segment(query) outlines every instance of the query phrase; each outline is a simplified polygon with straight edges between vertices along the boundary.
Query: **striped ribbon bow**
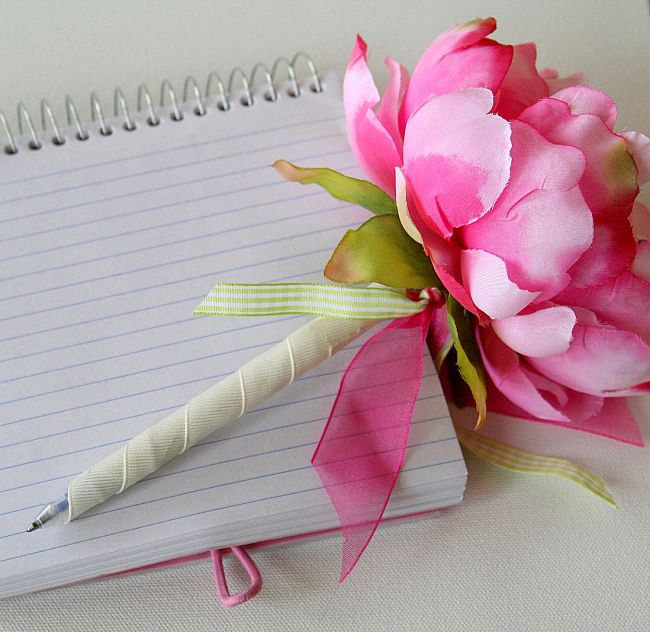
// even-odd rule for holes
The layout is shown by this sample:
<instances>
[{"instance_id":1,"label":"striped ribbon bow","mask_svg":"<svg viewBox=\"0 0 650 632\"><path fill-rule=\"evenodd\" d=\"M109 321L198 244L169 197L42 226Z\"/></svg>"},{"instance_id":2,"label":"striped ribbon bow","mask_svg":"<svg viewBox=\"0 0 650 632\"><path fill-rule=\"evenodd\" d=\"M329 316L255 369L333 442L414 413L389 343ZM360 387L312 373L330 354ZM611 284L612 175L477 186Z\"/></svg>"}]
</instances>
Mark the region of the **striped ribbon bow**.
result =
<instances>
[{"instance_id":1,"label":"striped ribbon bow","mask_svg":"<svg viewBox=\"0 0 650 632\"><path fill-rule=\"evenodd\" d=\"M378 321L391 319L391 323L371 336L360 348L345 371L328 420L312 460L338 514L344 537L341 582L351 572L373 535L382 517L403 463L407 445L412 413L422 379L424 349L434 316L437 328L441 324L439 309L444 309L444 302L435 291L427 290L414 297L407 296L405 292L381 286L355 287L318 283L290 283L246 284L218 283L194 311L194 315L239 316L265 316L287 314L306 314L320 317ZM566 460L527 452L457 426L458 439L465 449L495 465L519 472L551 475L573 481L613 506L618 507L602 480L586 470ZM436 352L444 346L444 337L439 330L434 337ZM359 521L359 508L361 501L364 508L363 520Z\"/></svg>"}]
</instances>

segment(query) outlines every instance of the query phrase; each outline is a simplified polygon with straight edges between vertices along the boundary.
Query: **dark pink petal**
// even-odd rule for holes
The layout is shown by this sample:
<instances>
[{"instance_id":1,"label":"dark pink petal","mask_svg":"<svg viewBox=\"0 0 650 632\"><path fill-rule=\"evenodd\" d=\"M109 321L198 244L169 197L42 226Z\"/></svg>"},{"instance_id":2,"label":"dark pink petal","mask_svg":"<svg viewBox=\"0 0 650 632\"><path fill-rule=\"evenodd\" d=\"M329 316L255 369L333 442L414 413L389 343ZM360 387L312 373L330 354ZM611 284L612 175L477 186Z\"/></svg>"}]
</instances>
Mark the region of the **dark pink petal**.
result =
<instances>
[{"instance_id":1,"label":"dark pink petal","mask_svg":"<svg viewBox=\"0 0 650 632\"><path fill-rule=\"evenodd\" d=\"M497 255L506 262L508 275L520 288L541 293L539 300L549 299L569 284L570 278L567 271L589 247L593 238L593 228L591 215L578 188L567 191L534 190L511 208L500 205L482 219L462 229L462 240L468 248L479 248Z\"/></svg>"},{"instance_id":2,"label":"dark pink petal","mask_svg":"<svg viewBox=\"0 0 650 632\"><path fill-rule=\"evenodd\" d=\"M630 223L626 218L618 221L606 222L596 222L594 229L594 238L591 246L569 270L571 278L570 286L579 288L602 284L609 279L617 276L630 268L636 254L636 242Z\"/></svg>"},{"instance_id":3,"label":"dark pink petal","mask_svg":"<svg viewBox=\"0 0 650 632\"><path fill-rule=\"evenodd\" d=\"M560 78L557 71L551 68L546 68L540 71L540 76L544 79L548 86L550 96L553 96L557 92L565 88L577 85L587 85L587 79L585 73L575 73L566 77Z\"/></svg>"},{"instance_id":4,"label":"dark pink petal","mask_svg":"<svg viewBox=\"0 0 650 632\"><path fill-rule=\"evenodd\" d=\"M648 344L650 344L650 301L650 283L630 272L626 272L598 286L583 288L567 288L553 300L566 305L580 307L588 309L594 313L600 321L614 327L636 333Z\"/></svg>"},{"instance_id":5,"label":"dark pink petal","mask_svg":"<svg viewBox=\"0 0 650 632\"><path fill-rule=\"evenodd\" d=\"M643 438L636 420L630 411L625 398L594 398L603 403L600 411L589 418L581 421L559 422L538 418L517 406L509 400L488 379L488 399L490 411L535 422L545 423L599 435L633 445L644 446ZM488 424L486 433L490 433Z\"/></svg>"},{"instance_id":6,"label":"dark pink petal","mask_svg":"<svg viewBox=\"0 0 650 632\"><path fill-rule=\"evenodd\" d=\"M598 413L602 405L602 399L573 391L560 384L554 383L535 373L521 363L518 354L503 343L489 327L480 327L477 339L486 371L497 390L506 398L528 414L538 419L560 422L583 421ZM493 396L488 393L488 405L492 408Z\"/></svg>"},{"instance_id":7,"label":"dark pink petal","mask_svg":"<svg viewBox=\"0 0 650 632\"><path fill-rule=\"evenodd\" d=\"M399 130L398 121L398 114L409 79L408 71L400 64L388 56L384 61L389 70L390 78L378 107L377 112L377 116L383 127L387 130L394 142L398 152L402 151L403 140Z\"/></svg>"},{"instance_id":8,"label":"dark pink petal","mask_svg":"<svg viewBox=\"0 0 650 632\"><path fill-rule=\"evenodd\" d=\"M502 45L484 38L496 29L496 22L492 17L457 26L438 37L422 56L417 64L406 92L400 116L400 129L404 130L408 119L429 97L471 87L485 87L495 93L500 86L512 61L512 47Z\"/></svg>"},{"instance_id":9,"label":"dark pink petal","mask_svg":"<svg viewBox=\"0 0 650 632\"><path fill-rule=\"evenodd\" d=\"M510 126L504 119L488 113L492 106L492 93L480 87L430 98L409 120L404 139L404 169L409 185L419 202L418 212L432 219L443 236L449 237L454 228L474 221L492 207L506 185L510 170Z\"/></svg>"},{"instance_id":10,"label":"dark pink petal","mask_svg":"<svg viewBox=\"0 0 650 632\"><path fill-rule=\"evenodd\" d=\"M497 336L512 349L520 354L532 357L542 357L562 353L567 350L572 339L572 333L576 320L575 314L571 308L562 306L554 306L530 313L493 321L492 327Z\"/></svg>"},{"instance_id":11,"label":"dark pink petal","mask_svg":"<svg viewBox=\"0 0 650 632\"><path fill-rule=\"evenodd\" d=\"M572 115L568 103L554 98L547 98L539 101L521 114L520 119L530 124L546 138L555 143L574 146L582 150L586 159L586 168L580 183L580 188L589 207L593 213L596 220L611 221L627 218L631 212L633 201L638 193L636 164L627 150L627 141L622 137L612 132L598 116L588 114Z\"/></svg>"},{"instance_id":12,"label":"dark pink petal","mask_svg":"<svg viewBox=\"0 0 650 632\"><path fill-rule=\"evenodd\" d=\"M468 311L477 316L481 321L486 317L481 313L473 302L469 293L463 282L460 262L461 250L454 244L443 239L431 230L426 230L423 224L419 224L423 238L425 251L431 260L435 271L444 286L457 301Z\"/></svg>"},{"instance_id":13,"label":"dark pink petal","mask_svg":"<svg viewBox=\"0 0 650 632\"><path fill-rule=\"evenodd\" d=\"M541 78L536 69L536 47L532 42L513 46L514 53L511 65L502 83L498 93L496 113L509 120L515 119L523 110L540 99L549 96L548 84Z\"/></svg>"},{"instance_id":14,"label":"dark pink petal","mask_svg":"<svg viewBox=\"0 0 650 632\"><path fill-rule=\"evenodd\" d=\"M579 320L573 331L574 339L565 353L543 358L528 358L529 363L542 374L552 380L584 393L605 396L613 392L627 390L650 380L650 348L640 337L633 333L603 325L582 324Z\"/></svg>"},{"instance_id":15,"label":"dark pink petal","mask_svg":"<svg viewBox=\"0 0 650 632\"><path fill-rule=\"evenodd\" d=\"M461 255L461 267L464 286L468 289L474 304L491 318L507 318L515 315L539 296L539 292L530 292L519 287L508 277L505 262L498 257L482 250L462 250Z\"/></svg>"},{"instance_id":16,"label":"dark pink petal","mask_svg":"<svg viewBox=\"0 0 650 632\"><path fill-rule=\"evenodd\" d=\"M366 56L367 47L362 38L358 37L346 71L343 84L344 102L349 141L356 158L370 179L390 195L394 196L394 168L401 165L401 157L393 139L376 116L374 108L379 102L379 95L367 65Z\"/></svg>"},{"instance_id":17,"label":"dark pink petal","mask_svg":"<svg viewBox=\"0 0 650 632\"><path fill-rule=\"evenodd\" d=\"M552 98L561 100L567 103L570 107L571 113L575 115L584 114L592 114L598 116L607 126L611 130L613 130L617 116L617 109L613 100L606 94L596 89L580 85L565 88L555 93Z\"/></svg>"},{"instance_id":18,"label":"dark pink petal","mask_svg":"<svg viewBox=\"0 0 650 632\"><path fill-rule=\"evenodd\" d=\"M622 134L627 142L627 147L628 151L632 156L638 170L638 185L642 186L650 181L650 138L638 132L631 131Z\"/></svg>"}]
</instances>

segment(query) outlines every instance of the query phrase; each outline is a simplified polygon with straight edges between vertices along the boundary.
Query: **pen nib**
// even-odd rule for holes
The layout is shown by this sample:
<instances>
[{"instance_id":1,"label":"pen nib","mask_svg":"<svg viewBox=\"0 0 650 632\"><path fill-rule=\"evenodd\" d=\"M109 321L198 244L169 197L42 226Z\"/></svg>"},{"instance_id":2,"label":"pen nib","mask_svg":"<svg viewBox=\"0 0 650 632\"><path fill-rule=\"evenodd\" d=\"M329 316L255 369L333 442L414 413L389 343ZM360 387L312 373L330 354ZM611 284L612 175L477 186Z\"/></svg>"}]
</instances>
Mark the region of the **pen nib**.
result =
<instances>
[{"instance_id":1,"label":"pen nib","mask_svg":"<svg viewBox=\"0 0 650 632\"><path fill-rule=\"evenodd\" d=\"M40 524L39 526L36 522L32 522L27 528L26 530L27 532L31 532L39 528Z\"/></svg>"}]
</instances>

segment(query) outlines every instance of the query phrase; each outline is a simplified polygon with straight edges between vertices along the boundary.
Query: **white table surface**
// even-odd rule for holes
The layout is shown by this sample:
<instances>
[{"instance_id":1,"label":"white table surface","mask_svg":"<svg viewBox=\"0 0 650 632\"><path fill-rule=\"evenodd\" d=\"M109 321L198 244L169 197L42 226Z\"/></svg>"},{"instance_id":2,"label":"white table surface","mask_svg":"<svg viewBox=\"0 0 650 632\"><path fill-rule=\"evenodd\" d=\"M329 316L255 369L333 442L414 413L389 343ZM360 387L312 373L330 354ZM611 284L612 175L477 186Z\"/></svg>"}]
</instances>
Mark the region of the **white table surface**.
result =
<instances>
[{"instance_id":1,"label":"white table surface","mask_svg":"<svg viewBox=\"0 0 650 632\"><path fill-rule=\"evenodd\" d=\"M84 585L0 602L0 630L349 630L642 631L650 627L650 451L545 425L495 419L494 423L507 423L512 443L576 460L604 477L622 507L618 512L565 481L510 474L468 456L470 477L465 502L437 518L381 529L352 576L338 588L339 542L334 538L254 554L265 580L264 591L253 601L230 612L222 608L215 596L209 564L205 562L104 582ZM179 88L188 72L202 81L214 68L224 74L237 64L249 70L256 61L269 61L300 49L310 52L321 69L343 72L357 30L368 40L372 54L372 66L384 82L382 58L389 54L411 67L432 38L451 24L491 13L501 22L497 38L507 43L536 40L541 64L557 67L563 73L586 70L592 84L610 93L619 104L620 126L650 132L650 19L645 0L555 0L362 2L349 0L260 2L195 0L191 3L117 0L107 3L0 0L0 107L10 114L20 99L37 115L41 96L46 96L61 115L64 95L69 92L88 111L88 93L94 88L108 109L117 84L131 97L142 80L154 87L167 77ZM650 442L650 400L633 402L646 438ZM641 196L649 204L650 189Z\"/></svg>"}]
</instances>

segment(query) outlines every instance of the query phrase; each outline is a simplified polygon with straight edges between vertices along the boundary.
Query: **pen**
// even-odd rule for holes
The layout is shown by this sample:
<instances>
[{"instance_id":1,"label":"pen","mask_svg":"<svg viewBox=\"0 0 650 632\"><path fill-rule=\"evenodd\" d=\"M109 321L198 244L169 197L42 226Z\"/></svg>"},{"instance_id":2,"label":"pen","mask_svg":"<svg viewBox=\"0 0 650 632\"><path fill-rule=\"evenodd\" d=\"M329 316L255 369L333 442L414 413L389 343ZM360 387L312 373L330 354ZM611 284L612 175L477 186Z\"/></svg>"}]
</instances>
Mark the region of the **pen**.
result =
<instances>
[{"instance_id":1,"label":"pen","mask_svg":"<svg viewBox=\"0 0 650 632\"><path fill-rule=\"evenodd\" d=\"M68 509L68 500L67 491L53 500L45 506L31 524L26 528L27 532L33 531L43 526L47 522L54 519L62 517Z\"/></svg>"},{"instance_id":2,"label":"pen","mask_svg":"<svg viewBox=\"0 0 650 632\"><path fill-rule=\"evenodd\" d=\"M62 518L65 524L134 484L224 425L242 416L245 412L279 391L335 353L379 321L318 318L312 320L280 342L244 365L238 370L193 399L186 405L132 439L97 464L81 473L70 482L67 491L45 506L27 528L27 532L35 531L56 518Z\"/></svg>"}]
</instances>

